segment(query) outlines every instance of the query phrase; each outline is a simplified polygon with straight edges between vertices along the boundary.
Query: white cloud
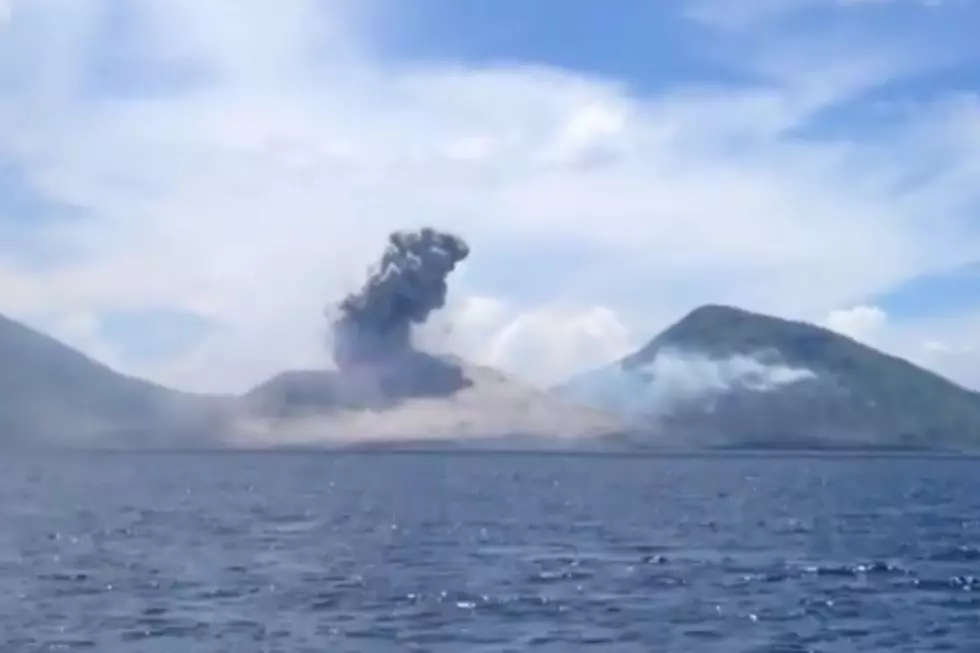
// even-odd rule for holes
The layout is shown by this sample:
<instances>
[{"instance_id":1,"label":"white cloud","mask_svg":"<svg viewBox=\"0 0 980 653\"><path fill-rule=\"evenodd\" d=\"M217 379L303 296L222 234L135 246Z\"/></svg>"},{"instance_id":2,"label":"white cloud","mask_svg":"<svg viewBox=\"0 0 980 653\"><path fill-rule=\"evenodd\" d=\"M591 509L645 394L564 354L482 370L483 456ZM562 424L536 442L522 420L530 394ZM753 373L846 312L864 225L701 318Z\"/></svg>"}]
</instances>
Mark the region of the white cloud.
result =
<instances>
[{"instance_id":1,"label":"white cloud","mask_svg":"<svg viewBox=\"0 0 980 653\"><path fill-rule=\"evenodd\" d=\"M418 335L417 341L428 350L451 353L463 352L475 363L503 369L520 370L524 379L540 386L548 386L565 380L571 375L606 364L629 353L641 344L621 321L615 312L604 306L577 306L545 305L530 309L524 309L496 298L471 295L453 303L444 313L435 316Z\"/></svg>"},{"instance_id":2,"label":"white cloud","mask_svg":"<svg viewBox=\"0 0 980 653\"><path fill-rule=\"evenodd\" d=\"M686 87L641 98L606 80L540 67L394 66L376 59L359 5L298 0L204 3L197 0L153 0L137 5L132 25L143 59L186 71L186 87L122 93L92 82L90 62L104 45L98 30L100 0L40 0L24 4L0 43L0 82L6 85L0 105L0 145L48 198L78 206L92 218L47 226L44 236L72 246L84 259L57 269L28 271L0 261L0 306L17 316L67 316L123 308L173 308L200 312L221 327L187 356L160 366L128 370L196 388L242 388L281 368L325 361L323 303L357 284L390 229L427 223L459 230L473 245L473 255L453 285L452 343L461 353L544 382L619 355L698 302L723 301L811 320L923 272L980 257L980 238L965 231L978 192L971 176L980 148L968 149L955 139L936 141L951 107L920 112L898 138L832 142L789 135L818 112L900 70L900 63L852 51L850 73L810 53L794 67L768 66L775 84L767 88ZM940 149L941 173L912 191L897 191L895 181L915 171L922 151ZM522 297L523 284L500 290L491 281L500 267L555 290L549 298ZM580 252L579 265L527 254L538 250ZM40 34L59 35L58 48L37 45Z\"/></svg>"},{"instance_id":3,"label":"white cloud","mask_svg":"<svg viewBox=\"0 0 980 653\"><path fill-rule=\"evenodd\" d=\"M898 320L891 319L886 311L876 306L856 306L832 312L824 319L823 326L849 336L867 345L906 359L918 365L934 371L967 387L980 389L980 313L958 313L939 317Z\"/></svg>"},{"instance_id":4,"label":"white cloud","mask_svg":"<svg viewBox=\"0 0 980 653\"><path fill-rule=\"evenodd\" d=\"M906 343L903 348L900 344L897 352L900 356L904 353L915 362L969 388L980 389L980 335L980 316L975 314L951 320L936 321L930 324L919 324L899 330L897 338Z\"/></svg>"},{"instance_id":5,"label":"white cloud","mask_svg":"<svg viewBox=\"0 0 980 653\"><path fill-rule=\"evenodd\" d=\"M494 336L482 357L484 363L506 369L523 369L528 380L545 385L561 382L573 374L608 363L628 354L637 344L612 310L601 306L577 310L557 310L545 308L525 312L511 320Z\"/></svg>"},{"instance_id":6,"label":"white cloud","mask_svg":"<svg viewBox=\"0 0 980 653\"><path fill-rule=\"evenodd\" d=\"M831 312L824 321L823 326L855 339L870 344L874 342L876 337L887 323L887 315L880 307L859 305Z\"/></svg>"}]
</instances>

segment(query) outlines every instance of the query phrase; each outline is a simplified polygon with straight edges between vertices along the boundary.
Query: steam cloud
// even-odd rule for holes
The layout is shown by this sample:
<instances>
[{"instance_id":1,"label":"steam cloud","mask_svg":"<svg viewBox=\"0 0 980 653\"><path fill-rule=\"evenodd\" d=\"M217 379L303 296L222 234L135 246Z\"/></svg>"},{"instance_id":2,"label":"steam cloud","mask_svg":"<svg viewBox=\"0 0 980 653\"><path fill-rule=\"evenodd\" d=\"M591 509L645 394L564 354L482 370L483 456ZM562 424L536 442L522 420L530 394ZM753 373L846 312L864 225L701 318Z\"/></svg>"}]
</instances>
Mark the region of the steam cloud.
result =
<instances>
[{"instance_id":1,"label":"steam cloud","mask_svg":"<svg viewBox=\"0 0 980 653\"><path fill-rule=\"evenodd\" d=\"M361 289L345 297L337 307L338 313L332 324L333 338L333 358L339 369L380 362L394 358L411 350L411 332L414 325L423 324L432 312L444 307L447 291L447 279L458 263L469 255L469 246L458 236L423 227L420 231L399 231L389 235L389 243L381 259Z\"/></svg>"},{"instance_id":2,"label":"steam cloud","mask_svg":"<svg viewBox=\"0 0 980 653\"><path fill-rule=\"evenodd\" d=\"M786 386L818 378L817 374L809 369L791 366L762 352L753 355L739 354L721 358L709 357L697 352L677 350L660 351L654 360L639 368L624 370L618 366L611 366L588 374L574 381L566 390L571 396L588 405L622 414L632 418L670 413L675 408L688 402L702 399L739 389L762 393L775 391Z\"/></svg>"}]
</instances>

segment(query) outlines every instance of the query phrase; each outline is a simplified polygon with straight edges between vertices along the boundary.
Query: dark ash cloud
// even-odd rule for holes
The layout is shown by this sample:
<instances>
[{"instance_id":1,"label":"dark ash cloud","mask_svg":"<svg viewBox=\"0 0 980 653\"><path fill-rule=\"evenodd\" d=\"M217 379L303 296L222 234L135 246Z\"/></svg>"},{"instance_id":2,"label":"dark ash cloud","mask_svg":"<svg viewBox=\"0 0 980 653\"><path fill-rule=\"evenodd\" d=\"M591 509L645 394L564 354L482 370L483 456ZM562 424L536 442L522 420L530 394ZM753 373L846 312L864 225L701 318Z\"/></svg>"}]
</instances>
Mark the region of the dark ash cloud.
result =
<instances>
[{"instance_id":1,"label":"dark ash cloud","mask_svg":"<svg viewBox=\"0 0 980 653\"><path fill-rule=\"evenodd\" d=\"M337 307L332 325L333 337L333 358L339 369L382 363L413 353L411 334L413 326L423 324L432 312L442 308L446 300L448 275L469 255L469 247L460 237L431 228L415 231L399 231L389 235L389 243L380 261L371 271L363 287L343 299Z\"/></svg>"}]
</instances>

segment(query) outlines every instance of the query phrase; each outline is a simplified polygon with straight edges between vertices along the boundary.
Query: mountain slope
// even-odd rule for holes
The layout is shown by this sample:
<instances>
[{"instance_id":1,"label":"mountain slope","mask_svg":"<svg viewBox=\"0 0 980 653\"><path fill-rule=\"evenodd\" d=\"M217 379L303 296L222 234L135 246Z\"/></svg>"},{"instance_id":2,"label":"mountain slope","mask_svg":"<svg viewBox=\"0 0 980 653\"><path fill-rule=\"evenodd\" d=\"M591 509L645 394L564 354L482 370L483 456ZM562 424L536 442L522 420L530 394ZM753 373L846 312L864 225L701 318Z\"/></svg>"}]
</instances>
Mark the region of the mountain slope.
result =
<instances>
[{"instance_id":1,"label":"mountain slope","mask_svg":"<svg viewBox=\"0 0 980 653\"><path fill-rule=\"evenodd\" d=\"M463 443L467 446L494 446L505 441L538 447L581 443L595 437L623 431L621 420L520 384L491 369L469 365L458 359L415 353L384 368L339 372L322 370L285 372L240 397L203 396L179 392L139 379L125 376L67 346L20 323L0 316L0 447L233 447L336 446L422 442Z\"/></svg>"},{"instance_id":2,"label":"mountain slope","mask_svg":"<svg viewBox=\"0 0 980 653\"><path fill-rule=\"evenodd\" d=\"M182 393L120 374L73 349L16 321L0 316L0 445L28 446L59 445L80 446L101 445L155 446L162 441L171 444L200 442L217 419L225 400L215 397L201 397Z\"/></svg>"},{"instance_id":3,"label":"mountain slope","mask_svg":"<svg viewBox=\"0 0 980 653\"><path fill-rule=\"evenodd\" d=\"M980 448L980 396L922 368L815 325L791 321L724 306L704 306L687 315L635 353L611 365L574 379L555 390L588 405L615 411L637 424L656 424L685 446Z\"/></svg>"},{"instance_id":4,"label":"mountain slope","mask_svg":"<svg viewBox=\"0 0 980 653\"><path fill-rule=\"evenodd\" d=\"M580 446L601 437L624 432L624 423L613 416L581 406L520 383L492 369L470 364L455 358L419 354L408 368L398 365L396 372L399 391L393 392L389 383L384 392L377 392L378 372L373 370L362 378L353 373L341 374L331 371L297 371L283 373L249 392L242 399L243 407L229 432L229 445L238 447L384 445L431 443L488 446L520 444L530 446ZM463 382L430 384L428 370L441 367L454 370ZM424 366L422 373L414 366L422 361Z\"/></svg>"}]
</instances>

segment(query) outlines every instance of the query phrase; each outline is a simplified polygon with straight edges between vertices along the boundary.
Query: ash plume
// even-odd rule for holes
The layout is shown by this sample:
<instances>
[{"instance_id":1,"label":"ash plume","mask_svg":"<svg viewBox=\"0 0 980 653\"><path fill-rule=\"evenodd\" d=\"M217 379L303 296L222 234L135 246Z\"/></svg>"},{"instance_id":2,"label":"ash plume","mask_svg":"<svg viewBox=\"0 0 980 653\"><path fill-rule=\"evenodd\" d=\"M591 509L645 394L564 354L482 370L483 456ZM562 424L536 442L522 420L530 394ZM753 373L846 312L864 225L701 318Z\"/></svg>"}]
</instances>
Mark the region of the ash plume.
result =
<instances>
[{"instance_id":1,"label":"ash plume","mask_svg":"<svg viewBox=\"0 0 980 653\"><path fill-rule=\"evenodd\" d=\"M414 325L423 324L432 312L444 307L447 291L447 278L459 263L469 255L469 247L460 237L430 228L415 231L400 231L390 234L388 246L361 289L345 297L339 304L332 324L333 338L333 359L339 369L382 362L412 351L411 332Z\"/></svg>"}]
</instances>

